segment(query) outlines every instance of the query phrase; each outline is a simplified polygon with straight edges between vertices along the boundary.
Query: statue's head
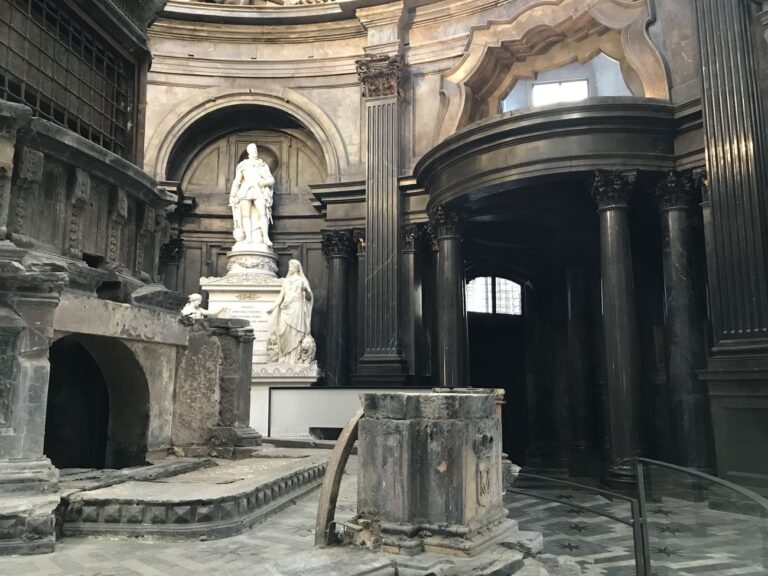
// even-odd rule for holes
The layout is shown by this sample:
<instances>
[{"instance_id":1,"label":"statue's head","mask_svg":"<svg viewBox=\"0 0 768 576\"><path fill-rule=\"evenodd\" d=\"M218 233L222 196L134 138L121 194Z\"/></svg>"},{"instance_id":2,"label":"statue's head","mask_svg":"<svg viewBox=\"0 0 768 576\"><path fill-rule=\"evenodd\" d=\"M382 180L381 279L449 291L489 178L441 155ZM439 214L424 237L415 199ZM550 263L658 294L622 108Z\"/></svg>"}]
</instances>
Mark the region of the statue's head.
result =
<instances>
[{"instance_id":1,"label":"statue's head","mask_svg":"<svg viewBox=\"0 0 768 576\"><path fill-rule=\"evenodd\" d=\"M292 258L289 262L288 270L289 274L299 273L303 273L302 267L301 263L297 260Z\"/></svg>"},{"instance_id":2,"label":"statue's head","mask_svg":"<svg viewBox=\"0 0 768 576\"><path fill-rule=\"evenodd\" d=\"M247 146L246 150L248 154L249 158L253 159L258 157L258 149L256 144L255 143L251 143Z\"/></svg>"},{"instance_id":3,"label":"statue's head","mask_svg":"<svg viewBox=\"0 0 768 576\"><path fill-rule=\"evenodd\" d=\"M194 293L189 295L188 299L188 303L193 304L199 306L202 302L202 297L200 294Z\"/></svg>"}]
</instances>

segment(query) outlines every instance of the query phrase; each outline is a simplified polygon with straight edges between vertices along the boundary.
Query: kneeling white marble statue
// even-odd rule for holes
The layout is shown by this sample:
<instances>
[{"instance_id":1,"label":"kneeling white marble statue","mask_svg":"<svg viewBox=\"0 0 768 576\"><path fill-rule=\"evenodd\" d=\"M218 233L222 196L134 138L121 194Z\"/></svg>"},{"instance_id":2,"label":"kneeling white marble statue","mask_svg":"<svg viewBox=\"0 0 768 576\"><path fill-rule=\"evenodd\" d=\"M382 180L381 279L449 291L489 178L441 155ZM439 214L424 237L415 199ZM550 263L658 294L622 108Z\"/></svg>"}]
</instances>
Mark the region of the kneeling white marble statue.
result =
<instances>
[{"instance_id":1,"label":"kneeling white marble statue","mask_svg":"<svg viewBox=\"0 0 768 576\"><path fill-rule=\"evenodd\" d=\"M289 271L284 279L280 293L274 305L267 313L271 315L270 330L271 334L272 351L268 351L268 356L272 356L269 361L294 364L309 364L315 361L315 344L310 332L313 296L309 283L303 272L301 263L294 259L289 262Z\"/></svg>"},{"instance_id":2,"label":"kneeling white marble statue","mask_svg":"<svg viewBox=\"0 0 768 576\"><path fill-rule=\"evenodd\" d=\"M183 308L181 312L182 317L189 318L194 320L203 318L207 316L216 315L201 307L202 301L202 295L195 293L189 295L187 304Z\"/></svg>"}]
</instances>

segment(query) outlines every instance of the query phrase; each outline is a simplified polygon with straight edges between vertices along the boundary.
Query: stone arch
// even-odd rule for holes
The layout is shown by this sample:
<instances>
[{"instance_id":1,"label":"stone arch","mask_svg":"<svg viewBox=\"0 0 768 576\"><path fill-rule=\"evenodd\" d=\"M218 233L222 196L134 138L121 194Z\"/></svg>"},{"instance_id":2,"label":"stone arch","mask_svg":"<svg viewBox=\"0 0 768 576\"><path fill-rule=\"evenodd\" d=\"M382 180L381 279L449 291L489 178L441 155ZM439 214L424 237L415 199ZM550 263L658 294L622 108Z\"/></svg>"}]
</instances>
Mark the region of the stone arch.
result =
<instances>
[{"instance_id":1,"label":"stone arch","mask_svg":"<svg viewBox=\"0 0 768 576\"><path fill-rule=\"evenodd\" d=\"M662 58L648 36L647 27L654 17L647 0L543 0L532 4L509 20L492 22L472 29L464 57L442 77L442 106L435 144L440 142L461 128L483 117L497 113L500 100L518 78L532 78L536 73L577 61L583 63L602 52L619 61L628 86L636 96L665 100L670 98L666 67Z\"/></svg>"},{"instance_id":2,"label":"stone arch","mask_svg":"<svg viewBox=\"0 0 768 576\"><path fill-rule=\"evenodd\" d=\"M342 173L347 169L349 164L346 149L340 133L331 120L312 102L304 96L293 90L286 89L271 93L264 91L258 93L246 92L212 96L194 106L180 117L169 118L160 123L156 131L156 136L150 140L147 151L148 155L156 145L155 163L152 169L155 177L161 180L167 179L167 172L172 153L178 142L193 129L196 123L211 113L232 107L243 106L258 106L275 109L289 115L308 130L317 140L323 151L329 180L339 181ZM161 138L160 142L154 142L155 138Z\"/></svg>"},{"instance_id":3,"label":"stone arch","mask_svg":"<svg viewBox=\"0 0 768 576\"><path fill-rule=\"evenodd\" d=\"M107 468L122 468L144 464L146 459L150 413L150 391L146 376L141 364L129 347L119 339L107 337L82 334L68 334L56 339L51 346L52 351L58 347L79 353L85 352L97 369L106 389L106 418L103 465ZM56 362L65 362L67 357L59 358L52 352L51 375L55 374L57 369ZM46 444L50 434L56 434L46 423ZM48 413L47 419L55 418L54 414Z\"/></svg>"}]
</instances>

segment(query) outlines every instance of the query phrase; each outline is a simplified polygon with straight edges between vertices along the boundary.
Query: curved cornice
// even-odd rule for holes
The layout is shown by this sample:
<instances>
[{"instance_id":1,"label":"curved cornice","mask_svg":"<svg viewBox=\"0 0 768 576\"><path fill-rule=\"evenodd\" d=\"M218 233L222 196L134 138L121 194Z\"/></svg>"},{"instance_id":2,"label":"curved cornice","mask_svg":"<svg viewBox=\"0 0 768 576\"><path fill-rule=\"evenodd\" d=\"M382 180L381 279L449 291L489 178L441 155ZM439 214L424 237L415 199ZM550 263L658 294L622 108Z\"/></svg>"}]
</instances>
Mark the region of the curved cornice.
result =
<instances>
[{"instance_id":1,"label":"curved cornice","mask_svg":"<svg viewBox=\"0 0 768 576\"><path fill-rule=\"evenodd\" d=\"M262 22L250 23L234 26L228 23L200 22L172 19L170 15L164 13L163 18L157 21L150 29L150 36L160 38L171 38L175 40L212 41L252 44L256 38L259 43L299 43L342 40L366 36L366 31L357 19L352 18L330 23L311 23L305 24L292 22L281 25L272 25Z\"/></svg>"},{"instance_id":2,"label":"curved cornice","mask_svg":"<svg viewBox=\"0 0 768 576\"><path fill-rule=\"evenodd\" d=\"M502 21L491 21L471 29L463 57L443 75L442 87L445 103L436 141L442 140L480 115L482 109L497 110L501 94L508 86L502 85L502 81L511 82L516 76L514 67L531 68L521 72L522 77L552 66L544 56L561 42L583 43L591 37L596 48L603 48L601 37L609 32L620 37L620 42L612 42L611 56L620 60L627 80L635 95L664 100L669 100L669 87L666 70L663 60L648 36L646 28L653 16L646 0L535 0L525 6L512 17ZM543 60L538 71L525 65L525 61L534 58Z\"/></svg>"},{"instance_id":3,"label":"curved cornice","mask_svg":"<svg viewBox=\"0 0 768 576\"><path fill-rule=\"evenodd\" d=\"M430 196L430 206L472 199L535 183L582 175L598 169L633 170L668 170L674 168L674 108L668 103L657 100L634 98L595 98L568 105L556 105L509 113L475 123L459 131L428 152L416 165L414 174Z\"/></svg>"},{"instance_id":4,"label":"curved cornice","mask_svg":"<svg viewBox=\"0 0 768 576\"><path fill-rule=\"evenodd\" d=\"M353 18L357 9L377 5L390 3L392 0L351 0L315 4L289 5L237 6L207 3L172 0L166 5L163 16L170 19L233 24L289 24L326 22Z\"/></svg>"}]
</instances>

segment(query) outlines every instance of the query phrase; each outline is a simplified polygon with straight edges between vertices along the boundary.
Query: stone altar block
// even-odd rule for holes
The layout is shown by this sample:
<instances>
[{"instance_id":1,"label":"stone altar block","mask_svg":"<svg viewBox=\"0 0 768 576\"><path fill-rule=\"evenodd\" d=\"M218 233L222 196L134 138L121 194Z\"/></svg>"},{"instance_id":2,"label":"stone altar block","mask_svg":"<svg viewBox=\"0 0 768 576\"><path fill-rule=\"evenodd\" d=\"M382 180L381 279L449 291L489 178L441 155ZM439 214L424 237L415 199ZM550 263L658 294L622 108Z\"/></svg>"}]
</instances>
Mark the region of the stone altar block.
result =
<instances>
[{"instance_id":1,"label":"stone altar block","mask_svg":"<svg viewBox=\"0 0 768 576\"><path fill-rule=\"evenodd\" d=\"M367 393L362 395L364 415L359 424L358 518L380 525L382 547L386 551L410 555L424 551L459 556L471 556L517 531L517 523L507 519L502 500L502 468L501 422L494 417L496 398L495 390L478 390L473 393L384 393Z\"/></svg>"}]
</instances>

